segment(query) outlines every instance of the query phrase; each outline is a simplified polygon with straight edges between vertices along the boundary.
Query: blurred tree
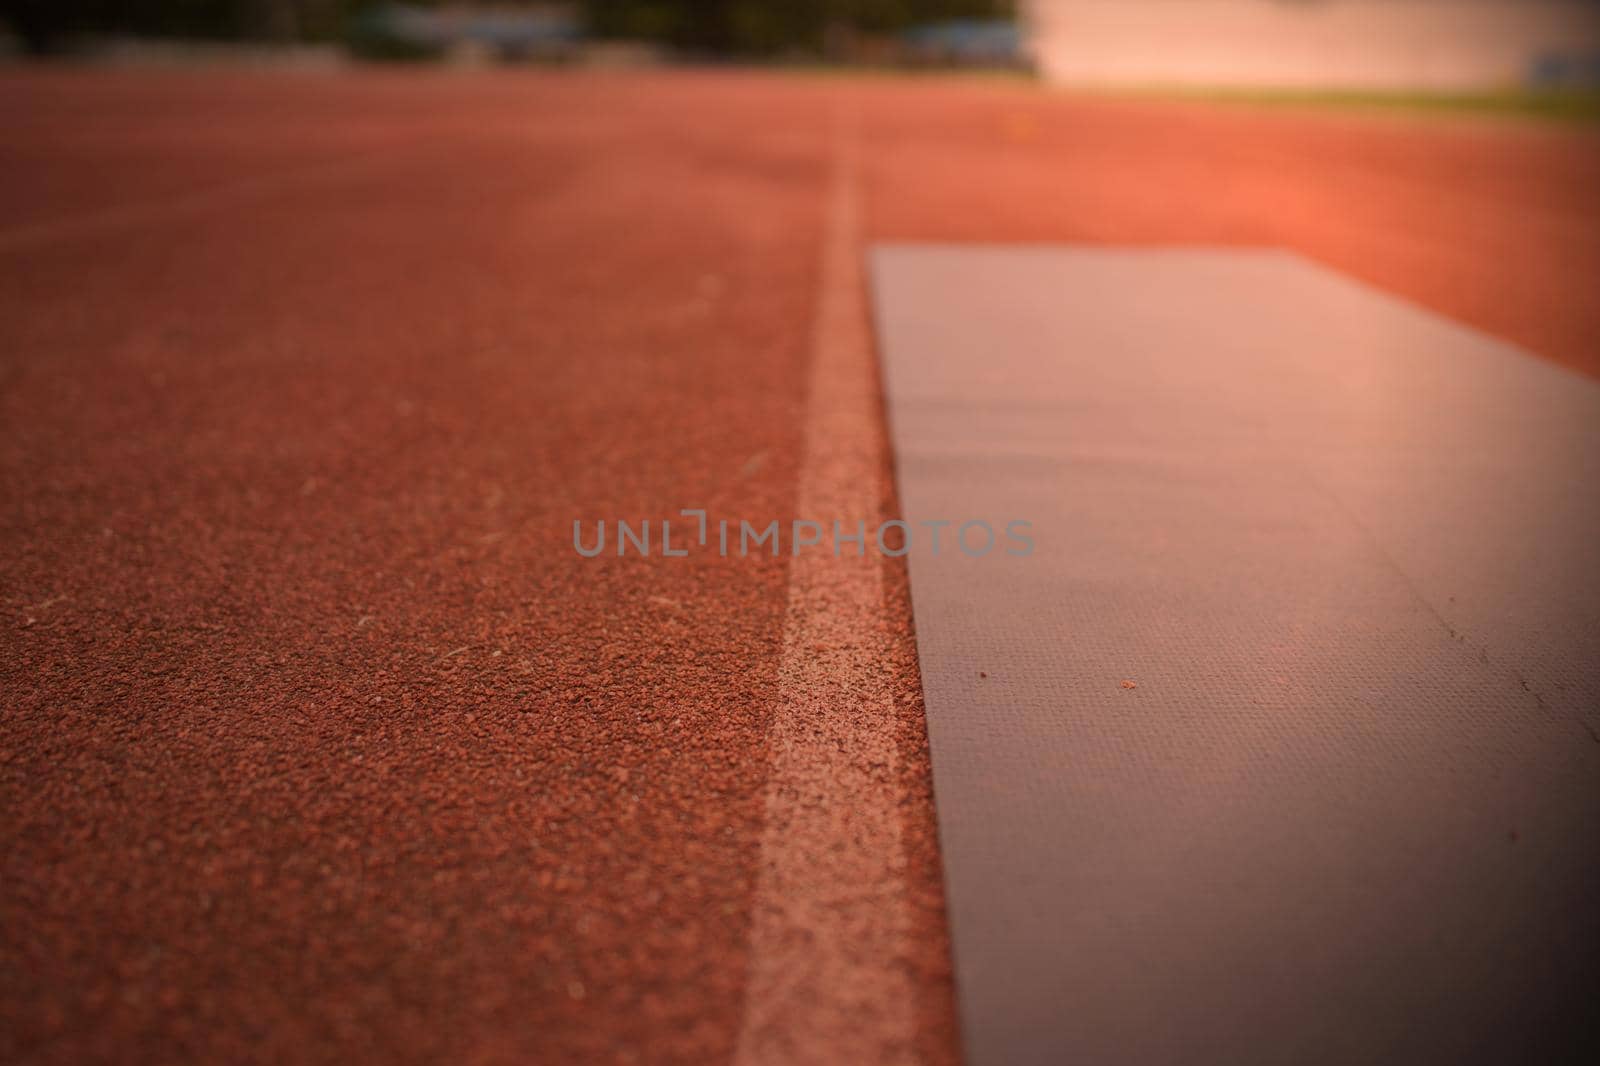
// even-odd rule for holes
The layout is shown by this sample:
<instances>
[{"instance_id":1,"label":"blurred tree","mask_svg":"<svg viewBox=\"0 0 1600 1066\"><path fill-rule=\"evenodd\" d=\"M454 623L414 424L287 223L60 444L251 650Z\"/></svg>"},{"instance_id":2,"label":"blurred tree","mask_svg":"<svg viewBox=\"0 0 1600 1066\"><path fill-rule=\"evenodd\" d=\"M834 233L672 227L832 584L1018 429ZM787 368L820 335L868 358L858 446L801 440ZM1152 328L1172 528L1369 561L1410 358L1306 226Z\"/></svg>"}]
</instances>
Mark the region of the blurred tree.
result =
<instances>
[{"instance_id":1,"label":"blurred tree","mask_svg":"<svg viewBox=\"0 0 1600 1066\"><path fill-rule=\"evenodd\" d=\"M581 6L591 31L600 36L656 40L697 52L741 54L771 54L784 51L821 52L830 29L890 34L920 23L957 18L1007 18L1015 8L1014 0L584 0Z\"/></svg>"},{"instance_id":2,"label":"blurred tree","mask_svg":"<svg viewBox=\"0 0 1600 1066\"><path fill-rule=\"evenodd\" d=\"M829 33L841 30L886 34L920 23L954 18L1006 16L1014 9L1014 0L573 0L590 31L600 37L651 40L703 54L769 55L789 51L821 53ZM117 33L154 36L284 40L323 40L341 37L361 10L382 5L382 0L0 0L0 14L31 52L54 52L78 35ZM404 0L408 3L437 4L441 0Z\"/></svg>"},{"instance_id":3,"label":"blurred tree","mask_svg":"<svg viewBox=\"0 0 1600 1066\"><path fill-rule=\"evenodd\" d=\"M145 36L299 41L338 38L349 18L358 7L371 6L372 0L0 0L0 18L10 25L30 52L47 53L59 50L75 37L93 34L125 34Z\"/></svg>"}]
</instances>

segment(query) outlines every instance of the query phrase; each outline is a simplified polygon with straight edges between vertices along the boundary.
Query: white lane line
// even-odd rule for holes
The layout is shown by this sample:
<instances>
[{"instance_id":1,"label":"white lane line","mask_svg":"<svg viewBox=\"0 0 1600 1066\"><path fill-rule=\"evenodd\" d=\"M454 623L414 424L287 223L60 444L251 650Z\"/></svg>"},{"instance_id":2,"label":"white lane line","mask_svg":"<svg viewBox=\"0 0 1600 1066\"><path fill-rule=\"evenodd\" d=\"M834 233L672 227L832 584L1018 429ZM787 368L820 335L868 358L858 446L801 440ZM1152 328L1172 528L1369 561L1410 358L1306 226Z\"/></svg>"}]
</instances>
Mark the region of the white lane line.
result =
<instances>
[{"instance_id":1,"label":"white lane line","mask_svg":"<svg viewBox=\"0 0 1600 1066\"><path fill-rule=\"evenodd\" d=\"M778 694L770 735L772 756L751 933L745 1009L735 1062L744 1066L799 1063L914 1062L913 988L903 957L909 953L910 917L905 887L906 863L898 811L895 704L883 671L887 656L880 561L869 547L866 557L834 557L821 549L792 559ZM859 248L857 136L851 115L842 109L836 114L813 346L797 517L830 523L837 518L848 532L865 520L868 539L881 520L878 489L884 442L876 408L874 370Z\"/></svg>"}]
</instances>

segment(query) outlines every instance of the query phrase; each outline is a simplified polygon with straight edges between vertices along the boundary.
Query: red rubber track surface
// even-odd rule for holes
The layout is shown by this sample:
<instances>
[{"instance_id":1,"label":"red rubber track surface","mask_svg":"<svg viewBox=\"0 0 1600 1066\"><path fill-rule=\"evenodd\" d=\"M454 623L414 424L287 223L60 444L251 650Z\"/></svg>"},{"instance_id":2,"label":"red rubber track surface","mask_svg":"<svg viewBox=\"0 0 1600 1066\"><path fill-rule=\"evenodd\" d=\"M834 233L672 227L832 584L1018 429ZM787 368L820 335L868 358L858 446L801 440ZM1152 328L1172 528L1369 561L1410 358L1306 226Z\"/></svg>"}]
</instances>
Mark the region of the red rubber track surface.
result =
<instances>
[{"instance_id":1,"label":"red rubber track surface","mask_svg":"<svg viewBox=\"0 0 1600 1066\"><path fill-rule=\"evenodd\" d=\"M689 506L757 520L793 516L834 107L842 99L859 117L869 238L1281 244L1590 372L1599 371L1600 141L1582 128L1083 100L1012 85L679 73L654 75L370 73L312 76L11 70L0 78L0 1057L10 1061L720 1061L732 1053L739 1027L787 576L784 560L576 558L572 519L661 518ZM931 799L903 571L889 567L890 670L905 696L900 789L917 943L919 1054L947 1062L956 1046Z\"/></svg>"}]
</instances>

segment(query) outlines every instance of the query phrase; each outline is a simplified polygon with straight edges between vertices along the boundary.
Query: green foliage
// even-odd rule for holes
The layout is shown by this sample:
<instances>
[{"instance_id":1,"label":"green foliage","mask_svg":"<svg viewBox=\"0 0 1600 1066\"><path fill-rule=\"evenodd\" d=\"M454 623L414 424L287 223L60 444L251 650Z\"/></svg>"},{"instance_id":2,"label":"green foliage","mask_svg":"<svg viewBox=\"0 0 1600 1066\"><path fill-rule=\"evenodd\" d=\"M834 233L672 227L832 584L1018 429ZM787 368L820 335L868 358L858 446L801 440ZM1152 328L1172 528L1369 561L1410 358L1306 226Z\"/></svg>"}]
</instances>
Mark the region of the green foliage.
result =
<instances>
[{"instance_id":1,"label":"green foliage","mask_svg":"<svg viewBox=\"0 0 1600 1066\"><path fill-rule=\"evenodd\" d=\"M587 0L582 5L588 27L596 36L654 40L694 52L716 54L765 54L820 51L830 28L888 34L919 23L955 18L987 18L1008 16L1016 5L1006 0Z\"/></svg>"},{"instance_id":2,"label":"green foliage","mask_svg":"<svg viewBox=\"0 0 1600 1066\"><path fill-rule=\"evenodd\" d=\"M341 38L351 53L361 59L384 62L410 62L434 60L440 58L441 50L436 46L399 36L379 17L377 8L358 10L347 18L342 27Z\"/></svg>"},{"instance_id":3,"label":"green foliage","mask_svg":"<svg viewBox=\"0 0 1600 1066\"><path fill-rule=\"evenodd\" d=\"M1405 112L1520 116L1588 122L1600 121L1600 92L1592 89L1512 89L1477 92L1442 92L1387 90L1295 89L1223 89L1183 91L1155 90L1143 95L1196 99L1245 105L1386 110Z\"/></svg>"},{"instance_id":4,"label":"green foliage","mask_svg":"<svg viewBox=\"0 0 1600 1066\"><path fill-rule=\"evenodd\" d=\"M0 16L32 51L54 51L78 35L121 34L140 36L215 39L324 40L340 36L357 10L370 4L372 0L0 0Z\"/></svg>"},{"instance_id":5,"label":"green foliage","mask_svg":"<svg viewBox=\"0 0 1600 1066\"><path fill-rule=\"evenodd\" d=\"M589 31L598 37L650 40L702 54L769 55L788 52L820 53L830 28L889 34L918 23L952 18L1005 16L1016 6L1006 0L577 0L576 5ZM33 51L48 51L76 35L113 33L156 36L240 39L317 40L361 38L364 12L381 5L381 0L0 0L0 15ZM437 4L440 0L405 0L409 3Z\"/></svg>"}]
</instances>

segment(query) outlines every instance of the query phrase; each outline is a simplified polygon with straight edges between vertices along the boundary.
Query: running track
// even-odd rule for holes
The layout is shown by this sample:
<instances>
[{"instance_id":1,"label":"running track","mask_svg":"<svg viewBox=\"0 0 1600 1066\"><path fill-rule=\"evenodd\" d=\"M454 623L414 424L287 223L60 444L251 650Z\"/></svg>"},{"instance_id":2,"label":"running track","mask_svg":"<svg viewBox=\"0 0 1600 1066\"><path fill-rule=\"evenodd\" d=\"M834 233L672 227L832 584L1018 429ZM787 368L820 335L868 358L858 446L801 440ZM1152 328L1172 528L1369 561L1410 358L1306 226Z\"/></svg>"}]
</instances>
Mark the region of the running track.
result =
<instances>
[{"instance_id":1,"label":"running track","mask_svg":"<svg viewBox=\"0 0 1600 1066\"><path fill-rule=\"evenodd\" d=\"M885 1061L952 1061L956 1042L925 742L903 570L820 572L780 560L576 559L569 544L574 517L656 517L700 505L727 516L787 517L809 505L894 509L858 271L861 245L879 239L1282 245L1572 366L1599 373L1600 139L1577 127L1077 100L1013 85L686 74L644 76L391 74L304 76L9 71L0 76L0 685L0 1058L25 1061L704 1061L828 1058L847 1038ZM839 700L880 709L843 737L871 772L817 740ZM859 880L848 900L828 894L817 864Z\"/></svg>"}]
</instances>

